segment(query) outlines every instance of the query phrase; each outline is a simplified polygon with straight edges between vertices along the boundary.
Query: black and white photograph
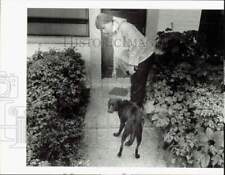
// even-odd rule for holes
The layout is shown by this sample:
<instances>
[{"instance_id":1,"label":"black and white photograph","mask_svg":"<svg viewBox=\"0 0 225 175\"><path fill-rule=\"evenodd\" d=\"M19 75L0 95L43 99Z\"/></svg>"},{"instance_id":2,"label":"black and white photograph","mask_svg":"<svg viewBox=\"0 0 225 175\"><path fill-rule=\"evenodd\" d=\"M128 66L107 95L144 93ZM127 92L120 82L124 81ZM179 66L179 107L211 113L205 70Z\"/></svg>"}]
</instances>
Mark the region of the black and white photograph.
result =
<instances>
[{"instance_id":1,"label":"black and white photograph","mask_svg":"<svg viewBox=\"0 0 225 175\"><path fill-rule=\"evenodd\" d=\"M224 38L224 1L210 0L206 1L198 0L185 1L179 0L73 0L0 0L0 174L25 174L112 175L224 175L224 101L225 83Z\"/></svg>"},{"instance_id":2,"label":"black and white photograph","mask_svg":"<svg viewBox=\"0 0 225 175\"><path fill-rule=\"evenodd\" d=\"M224 86L223 82L224 38L224 10L187 9L119 9L101 8L97 9L49 8L27 8L27 126L26 135L27 139L26 158L27 166L73 166L96 167L151 167L224 168L224 132L223 99Z\"/></svg>"}]
</instances>

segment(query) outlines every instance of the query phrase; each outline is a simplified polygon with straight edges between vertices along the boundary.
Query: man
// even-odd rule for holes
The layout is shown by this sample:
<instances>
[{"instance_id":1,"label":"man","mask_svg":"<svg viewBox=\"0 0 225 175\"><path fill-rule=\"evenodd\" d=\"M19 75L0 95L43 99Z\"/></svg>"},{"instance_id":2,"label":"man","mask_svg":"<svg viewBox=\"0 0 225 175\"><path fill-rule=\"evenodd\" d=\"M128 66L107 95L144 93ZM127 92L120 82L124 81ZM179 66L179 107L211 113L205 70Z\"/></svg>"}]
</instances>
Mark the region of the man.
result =
<instances>
[{"instance_id":1,"label":"man","mask_svg":"<svg viewBox=\"0 0 225 175\"><path fill-rule=\"evenodd\" d=\"M138 105L138 106L143 107L143 105L145 94L145 88L149 70L150 68L150 62L153 58L155 54L163 54L162 52L154 47L149 43L145 37L133 24L129 23L126 19L117 17L102 13L100 13L96 18L95 24L97 29L101 30L105 34L112 35L112 43L114 51L114 62L113 77L116 73L116 69L121 69L125 74L130 75L131 83L131 93L130 100Z\"/></svg>"}]
</instances>

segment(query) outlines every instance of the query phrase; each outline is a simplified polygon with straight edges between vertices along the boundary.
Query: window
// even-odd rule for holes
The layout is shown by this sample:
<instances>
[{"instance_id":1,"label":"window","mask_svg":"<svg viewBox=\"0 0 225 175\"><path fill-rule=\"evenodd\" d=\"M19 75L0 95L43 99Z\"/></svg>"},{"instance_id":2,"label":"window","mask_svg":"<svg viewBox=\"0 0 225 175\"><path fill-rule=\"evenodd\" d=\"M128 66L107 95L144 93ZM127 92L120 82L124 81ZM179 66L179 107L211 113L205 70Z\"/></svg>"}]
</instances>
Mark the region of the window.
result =
<instances>
[{"instance_id":1,"label":"window","mask_svg":"<svg viewBox=\"0 0 225 175\"><path fill-rule=\"evenodd\" d=\"M28 11L28 26L27 32L28 30L28 35L49 36L76 36L85 37L89 36L89 18L88 9L51 9L47 8L43 9L37 8L29 8Z\"/></svg>"}]
</instances>

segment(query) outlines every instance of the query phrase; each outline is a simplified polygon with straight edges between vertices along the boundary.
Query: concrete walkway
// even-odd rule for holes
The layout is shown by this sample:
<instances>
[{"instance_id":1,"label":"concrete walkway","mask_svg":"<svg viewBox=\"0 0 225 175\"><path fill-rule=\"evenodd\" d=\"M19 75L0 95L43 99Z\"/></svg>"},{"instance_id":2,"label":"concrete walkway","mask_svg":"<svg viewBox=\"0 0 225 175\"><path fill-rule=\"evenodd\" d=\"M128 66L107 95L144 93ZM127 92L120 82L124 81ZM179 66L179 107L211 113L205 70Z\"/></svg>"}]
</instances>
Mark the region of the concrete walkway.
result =
<instances>
[{"instance_id":1,"label":"concrete walkway","mask_svg":"<svg viewBox=\"0 0 225 175\"><path fill-rule=\"evenodd\" d=\"M111 114L107 113L107 103L110 96L108 94L110 90L114 87L109 84L105 84L103 83L102 87L97 88L91 90L91 97L86 116L85 138L84 139L86 158L88 162L87 166L100 166L104 167L113 166L122 166L127 167L131 166L148 167L166 167L166 163L164 162L162 152L158 150L158 142L157 135L153 128L152 129L146 119L145 126L143 132L143 138L142 143L140 147L139 152L141 156L140 159L135 159L134 155L134 151L136 144L136 140L131 147L124 146L123 154L121 158L117 158L117 153L119 149L120 145L121 137L114 137L113 133L117 131L119 126L119 119L116 113Z\"/></svg>"}]
</instances>

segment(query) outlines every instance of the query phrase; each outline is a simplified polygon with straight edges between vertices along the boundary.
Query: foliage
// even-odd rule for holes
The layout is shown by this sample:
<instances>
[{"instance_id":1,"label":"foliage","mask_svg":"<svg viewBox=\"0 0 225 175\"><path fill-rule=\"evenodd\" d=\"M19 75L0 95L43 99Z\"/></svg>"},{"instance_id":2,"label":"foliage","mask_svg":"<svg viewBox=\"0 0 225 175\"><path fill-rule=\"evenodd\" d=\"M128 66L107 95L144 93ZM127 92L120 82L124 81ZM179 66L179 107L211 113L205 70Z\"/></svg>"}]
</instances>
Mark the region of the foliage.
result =
<instances>
[{"instance_id":1,"label":"foliage","mask_svg":"<svg viewBox=\"0 0 225 175\"><path fill-rule=\"evenodd\" d=\"M41 166L50 164L55 165L70 165L73 159L79 159L78 151L80 146L80 142L83 134L84 117L89 96L89 91L85 85L86 78L85 73L85 64L80 55L74 48L69 48L64 51L51 50L47 52L39 52L31 57L33 58L29 58L27 70L27 159L28 165Z\"/></svg>"},{"instance_id":2,"label":"foliage","mask_svg":"<svg viewBox=\"0 0 225 175\"><path fill-rule=\"evenodd\" d=\"M198 33L195 31L189 31L181 33L177 32L164 32L158 32L157 47L161 49L165 52L165 56L156 56L152 63L152 74L149 78L147 86L147 101L154 101L154 113L151 119L154 126L160 128L163 132L164 146L171 154L169 162L179 166L190 167L223 167L224 161L224 130L223 103L223 51L217 51L210 53L198 43Z\"/></svg>"}]
</instances>

